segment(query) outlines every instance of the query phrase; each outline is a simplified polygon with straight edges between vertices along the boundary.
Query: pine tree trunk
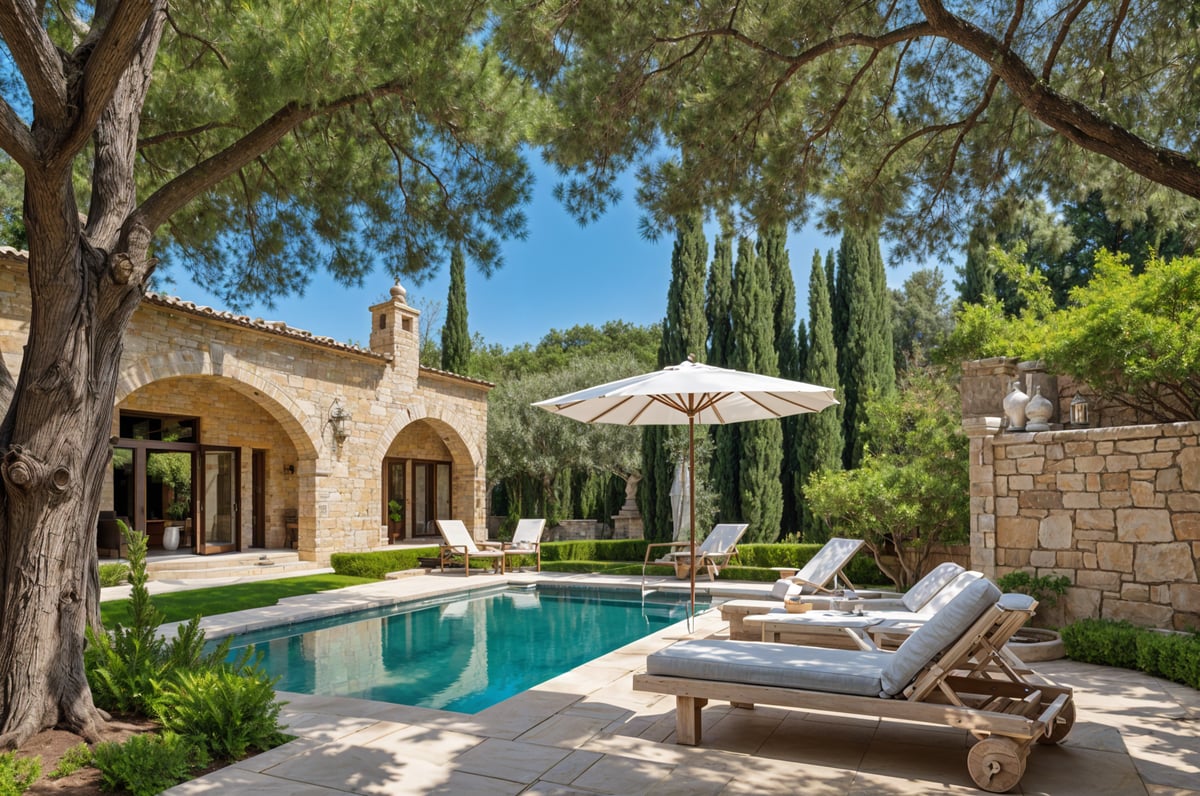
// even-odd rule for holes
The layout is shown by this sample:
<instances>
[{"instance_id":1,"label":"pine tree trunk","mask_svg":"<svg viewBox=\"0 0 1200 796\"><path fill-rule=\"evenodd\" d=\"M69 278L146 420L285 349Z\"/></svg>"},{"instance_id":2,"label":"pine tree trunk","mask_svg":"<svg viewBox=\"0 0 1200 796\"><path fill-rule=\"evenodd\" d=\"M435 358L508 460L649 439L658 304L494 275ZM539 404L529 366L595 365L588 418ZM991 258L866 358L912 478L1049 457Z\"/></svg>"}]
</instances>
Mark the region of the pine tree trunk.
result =
<instances>
[{"instance_id":1,"label":"pine tree trunk","mask_svg":"<svg viewBox=\"0 0 1200 796\"><path fill-rule=\"evenodd\" d=\"M25 225L29 241L30 324L18 379L6 395L0 438L0 668L0 748L15 748L43 729L59 726L94 741L105 715L94 706L84 670L85 627L99 620L99 591L96 528L100 494L112 455L109 440L123 337L153 264L147 259L150 231L136 215L133 173L138 119L162 19L148 12L141 58L133 58L96 120L91 136L92 184L86 223L81 218L72 182L74 162L83 147L75 130L79 109L89 107L86 100L76 96L62 113L35 113L30 134L41 144L40 157L25 164ZM64 59L68 90L86 91L81 62ZM106 15L113 10L108 2L97 5Z\"/></svg>"},{"instance_id":2,"label":"pine tree trunk","mask_svg":"<svg viewBox=\"0 0 1200 796\"><path fill-rule=\"evenodd\" d=\"M102 716L93 705L83 666L84 628L98 618L99 586L95 531L101 489L111 456L109 437L123 333L140 294L101 275L109 272L108 258L62 233L30 237L30 272L33 307L28 343L0 437L3 510L0 517L0 622L6 631L0 635L0 748L17 746L42 729L59 726L94 740Z\"/></svg>"}]
</instances>

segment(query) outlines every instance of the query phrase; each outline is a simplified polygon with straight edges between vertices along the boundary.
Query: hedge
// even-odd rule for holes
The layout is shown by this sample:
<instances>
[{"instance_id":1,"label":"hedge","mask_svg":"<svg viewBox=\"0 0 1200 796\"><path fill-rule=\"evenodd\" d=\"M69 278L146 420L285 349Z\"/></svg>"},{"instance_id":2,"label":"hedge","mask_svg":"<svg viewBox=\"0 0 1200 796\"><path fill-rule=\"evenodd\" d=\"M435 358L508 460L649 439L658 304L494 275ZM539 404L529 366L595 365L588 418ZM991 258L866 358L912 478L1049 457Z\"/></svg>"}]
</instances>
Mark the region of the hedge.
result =
<instances>
[{"instance_id":1,"label":"hedge","mask_svg":"<svg viewBox=\"0 0 1200 796\"><path fill-rule=\"evenodd\" d=\"M1128 622L1098 619L1084 619L1071 624L1060 631L1066 655L1074 660L1135 670L1200 689L1200 633L1166 633L1135 626Z\"/></svg>"},{"instance_id":2,"label":"hedge","mask_svg":"<svg viewBox=\"0 0 1200 796\"><path fill-rule=\"evenodd\" d=\"M573 540L542 544L543 569L551 571L589 572L604 572L612 574L641 574L647 540ZM779 575L772 567L800 567L821 549L821 544L748 544L739 547L738 564L721 569L725 579L765 582L774 581ZM388 572L418 568L418 558L438 558L438 547L397 548L365 553L335 553L331 558L331 567L339 574L382 579ZM869 554L860 553L847 566L846 575L856 585L875 585L888 582ZM647 570L647 575L670 575L673 571L670 567L652 565ZM531 555L512 559L513 565L531 566L535 561Z\"/></svg>"}]
</instances>

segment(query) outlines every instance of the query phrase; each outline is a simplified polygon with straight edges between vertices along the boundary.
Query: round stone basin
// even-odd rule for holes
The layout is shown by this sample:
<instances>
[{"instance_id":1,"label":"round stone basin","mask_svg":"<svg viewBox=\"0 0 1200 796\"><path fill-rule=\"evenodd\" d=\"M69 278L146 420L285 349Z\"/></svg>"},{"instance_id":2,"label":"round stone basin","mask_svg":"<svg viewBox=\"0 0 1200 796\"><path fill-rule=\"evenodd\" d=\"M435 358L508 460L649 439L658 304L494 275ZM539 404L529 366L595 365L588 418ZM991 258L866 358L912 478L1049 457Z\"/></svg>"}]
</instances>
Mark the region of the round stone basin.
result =
<instances>
[{"instance_id":1,"label":"round stone basin","mask_svg":"<svg viewBox=\"0 0 1200 796\"><path fill-rule=\"evenodd\" d=\"M1033 662L1054 660L1064 657L1065 653L1060 635L1057 631L1030 627L1023 627L1011 638L1006 647L1023 661L1028 663Z\"/></svg>"}]
</instances>

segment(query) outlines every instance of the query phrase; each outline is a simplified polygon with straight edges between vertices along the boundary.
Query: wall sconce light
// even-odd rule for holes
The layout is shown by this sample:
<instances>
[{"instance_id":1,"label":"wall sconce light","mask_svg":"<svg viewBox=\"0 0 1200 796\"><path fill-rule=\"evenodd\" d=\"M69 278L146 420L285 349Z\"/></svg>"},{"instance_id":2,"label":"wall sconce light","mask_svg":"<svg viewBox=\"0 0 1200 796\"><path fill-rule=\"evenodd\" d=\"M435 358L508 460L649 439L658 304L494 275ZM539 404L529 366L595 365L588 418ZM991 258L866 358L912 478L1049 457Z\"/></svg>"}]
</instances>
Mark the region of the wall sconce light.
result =
<instances>
[{"instance_id":1,"label":"wall sconce light","mask_svg":"<svg viewBox=\"0 0 1200 796\"><path fill-rule=\"evenodd\" d=\"M1086 427L1090 424L1089 411L1089 405L1086 399L1081 394L1077 392L1070 402L1070 422L1073 427Z\"/></svg>"},{"instance_id":2,"label":"wall sconce light","mask_svg":"<svg viewBox=\"0 0 1200 796\"><path fill-rule=\"evenodd\" d=\"M329 420L335 442L340 446L349 436L349 424L353 417L341 407L339 402L336 398L330 412Z\"/></svg>"},{"instance_id":3,"label":"wall sconce light","mask_svg":"<svg viewBox=\"0 0 1200 796\"><path fill-rule=\"evenodd\" d=\"M283 466L283 473L286 475L295 475L295 464L287 464Z\"/></svg>"}]
</instances>

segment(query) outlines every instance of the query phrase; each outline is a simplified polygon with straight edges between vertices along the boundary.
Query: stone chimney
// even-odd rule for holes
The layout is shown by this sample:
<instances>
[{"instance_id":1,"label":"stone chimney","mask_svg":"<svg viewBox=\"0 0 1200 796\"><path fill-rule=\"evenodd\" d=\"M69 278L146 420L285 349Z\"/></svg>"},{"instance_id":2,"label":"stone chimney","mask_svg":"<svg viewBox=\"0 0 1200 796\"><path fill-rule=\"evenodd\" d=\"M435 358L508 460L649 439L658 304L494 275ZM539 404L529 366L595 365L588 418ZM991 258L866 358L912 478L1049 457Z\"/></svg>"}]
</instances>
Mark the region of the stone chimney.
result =
<instances>
[{"instance_id":1,"label":"stone chimney","mask_svg":"<svg viewBox=\"0 0 1200 796\"><path fill-rule=\"evenodd\" d=\"M405 289L398 283L391 288L389 299L370 308L372 323L369 344L370 351L393 356L392 366L415 375L419 366L419 350L420 346L419 323L420 311L407 305Z\"/></svg>"}]
</instances>

